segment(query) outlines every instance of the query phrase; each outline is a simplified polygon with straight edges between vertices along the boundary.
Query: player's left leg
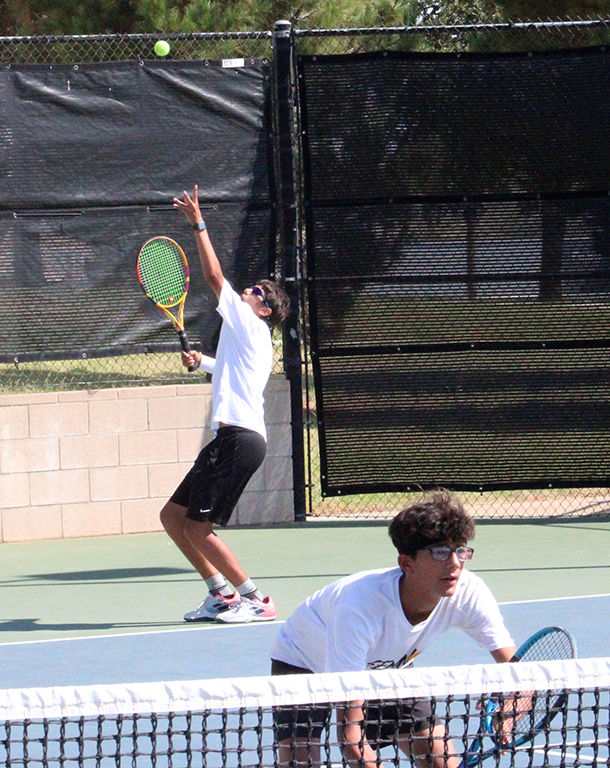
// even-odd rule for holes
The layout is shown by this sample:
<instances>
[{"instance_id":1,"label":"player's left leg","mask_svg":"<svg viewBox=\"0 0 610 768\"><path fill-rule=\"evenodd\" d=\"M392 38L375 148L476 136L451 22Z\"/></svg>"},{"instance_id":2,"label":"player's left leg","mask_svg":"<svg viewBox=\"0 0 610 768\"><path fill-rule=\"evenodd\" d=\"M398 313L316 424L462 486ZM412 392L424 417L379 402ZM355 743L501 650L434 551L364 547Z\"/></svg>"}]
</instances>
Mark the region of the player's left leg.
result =
<instances>
[{"instance_id":1,"label":"player's left leg","mask_svg":"<svg viewBox=\"0 0 610 768\"><path fill-rule=\"evenodd\" d=\"M309 740L296 738L283 740L278 743L278 757L277 768L316 768L322 765L321 758L321 752L319 740L313 738Z\"/></svg>"},{"instance_id":2,"label":"player's left leg","mask_svg":"<svg viewBox=\"0 0 610 768\"><path fill-rule=\"evenodd\" d=\"M400 750L414 761L417 768L459 768L462 762L456 754L455 749L450 738L446 734L446 730L443 724L436 724L434 728L418 731L408 736L402 735L399 741Z\"/></svg>"},{"instance_id":3,"label":"player's left leg","mask_svg":"<svg viewBox=\"0 0 610 768\"><path fill-rule=\"evenodd\" d=\"M193 545L186 532L187 516L187 508L171 500L166 503L161 512L160 518L165 530L183 554L207 583L210 592L195 610L187 612L184 616L185 621L214 621L219 614L228 610L233 604L241 602L241 597L235 592L230 589L224 577L199 548Z\"/></svg>"},{"instance_id":4,"label":"player's left leg","mask_svg":"<svg viewBox=\"0 0 610 768\"><path fill-rule=\"evenodd\" d=\"M411 759L417 768L458 768L462 761L455 755L455 750L443 724L435 714L431 701L426 698L417 697L401 699L396 701L370 701L366 708L366 718L365 731L369 744L375 749L379 749L397 744L400 750Z\"/></svg>"}]
</instances>

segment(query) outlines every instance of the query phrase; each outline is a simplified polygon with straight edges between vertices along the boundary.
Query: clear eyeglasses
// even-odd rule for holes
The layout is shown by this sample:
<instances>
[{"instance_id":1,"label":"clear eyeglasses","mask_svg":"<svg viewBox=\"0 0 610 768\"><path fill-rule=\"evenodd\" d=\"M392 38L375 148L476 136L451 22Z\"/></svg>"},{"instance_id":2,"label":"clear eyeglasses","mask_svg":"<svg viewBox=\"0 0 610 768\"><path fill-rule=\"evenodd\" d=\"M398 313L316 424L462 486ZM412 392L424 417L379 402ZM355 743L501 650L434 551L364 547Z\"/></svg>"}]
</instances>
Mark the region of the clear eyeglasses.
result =
<instances>
[{"instance_id":1,"label":"clear eyeglasses","mask_svg":"<svg viewBox=\"0 0 610 768\"><path fill-rule=\"evenodd\" d=\"M447 561L454 552L459 561L467 561L472 559L474 551L474 549L465 546L461 546L456 548L452 548L448 546L430 546L424 548L431 552L433 559L437 561Z\"/></svg>"}]
</instances>

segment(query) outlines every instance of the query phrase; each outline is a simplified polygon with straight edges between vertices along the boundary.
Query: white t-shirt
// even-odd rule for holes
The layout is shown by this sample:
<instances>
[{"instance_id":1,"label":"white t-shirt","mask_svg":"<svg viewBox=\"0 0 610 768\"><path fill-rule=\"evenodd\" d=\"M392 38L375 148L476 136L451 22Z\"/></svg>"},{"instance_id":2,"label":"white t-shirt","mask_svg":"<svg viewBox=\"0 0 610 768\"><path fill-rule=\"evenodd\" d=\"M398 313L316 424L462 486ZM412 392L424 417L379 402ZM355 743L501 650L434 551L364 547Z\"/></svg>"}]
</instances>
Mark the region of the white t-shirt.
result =
<instances>
[{"instance_id":1,"label":"white t-shirt","mask_svg":"<svg viewBox=\"0 0 610 768\"><path fill-rule=\"evenodd\" d=\"M472 637L479 645L490 651L514 645L493 595L481 579L468 571L463 570L454 595L442 598L426 620L414 626L409 623L402 608L399 593L400 567L358 573L335 582L318 591L300 606L280 629L271 652L272 658L319 673L405 667L438 637L452 627L459 627Z\"/></svg>"},{"instance_id":2,"label":"white t-shirt","mask_svg":"<svg viewBox=\"0 0 610 768\"><path fill-rule=\"evenodd\" d=\"M217 310L223 319L213 373L213 401L212 428L216 430L221 422L257 431L266 439L263 393L271 372L273 359L273 350L270 330L267 324L253 312L252 307L244 303L225 278L222 287Z\"/></svg>"}]
</instances>

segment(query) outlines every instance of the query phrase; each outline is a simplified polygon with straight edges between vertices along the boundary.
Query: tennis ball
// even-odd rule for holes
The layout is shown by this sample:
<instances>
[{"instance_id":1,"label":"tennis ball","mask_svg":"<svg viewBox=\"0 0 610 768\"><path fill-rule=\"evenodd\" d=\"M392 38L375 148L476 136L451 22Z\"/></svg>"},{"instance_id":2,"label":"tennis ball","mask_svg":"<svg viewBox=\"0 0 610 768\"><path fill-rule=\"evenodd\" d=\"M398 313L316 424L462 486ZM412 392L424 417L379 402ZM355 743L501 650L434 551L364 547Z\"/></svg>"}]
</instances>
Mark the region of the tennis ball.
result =
<instances>
[{"instance_id":1,"label":"tennis ball","mask_svg":"<svg viewBox=\"0 0 610 768\"><path fill-rule=\"evenodd\" d=\"M160 40L155 43L154 48L155 53L159 56L162 57L166 56L170 51L170 46L168 42L164 40Z\"/></svg>"}]
</instances>

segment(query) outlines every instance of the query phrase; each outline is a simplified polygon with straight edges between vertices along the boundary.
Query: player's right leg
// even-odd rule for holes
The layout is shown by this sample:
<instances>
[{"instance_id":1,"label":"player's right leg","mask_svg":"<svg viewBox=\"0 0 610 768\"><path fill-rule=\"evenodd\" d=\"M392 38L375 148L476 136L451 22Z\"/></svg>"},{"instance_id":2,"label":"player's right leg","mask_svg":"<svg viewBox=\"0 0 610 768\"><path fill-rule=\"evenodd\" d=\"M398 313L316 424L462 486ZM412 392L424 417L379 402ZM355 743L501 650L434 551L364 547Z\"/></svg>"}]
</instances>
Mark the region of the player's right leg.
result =
<instances>
[{"instance_id":1,"label":"player's right leg","mask_svg":"<svg viewBox=\"0 0 610 768\"><path fill-rule=\"evenodd\" d=\"M322 732L330 727L332 709L330 705L293 707L288 705L273 708L274 739L278 746L276 768L312 768L322 765L320 743ZM274 659L271 659L271 675L312 674L311 670Z\"/></svg>"},{"instance_id":2,"label":"player's right leg","mask_svg":"<svg viewBox=\"0 0 610 768\"><path fill-rule=\"evenodd\" d=\"M165 505L161 511L160 518L162 524L166 532L184 555L204 579L208 578L214 575L217 571L207 559L191 542L187 536L185 530L187 518L187 508L170 500Z\"/></svg>"},{"instance_id":3,"label":"player's right leg","mask_svg":"<svg viewBox=\"0 0 610 768\"><path fill-rule=\"evenodd\" d=\"M242 568L237 558L226 542L214 532L212 522L186 517L185 534L193 549L199 552L238 590L241 600L231 598L228 610L219 610L216 620L221 623L244 623L266 621L271 621L278 617L278 613L270 597L264 597ZM193 620L187 613L185 620Z\"/></svg>"}]
</instances>

